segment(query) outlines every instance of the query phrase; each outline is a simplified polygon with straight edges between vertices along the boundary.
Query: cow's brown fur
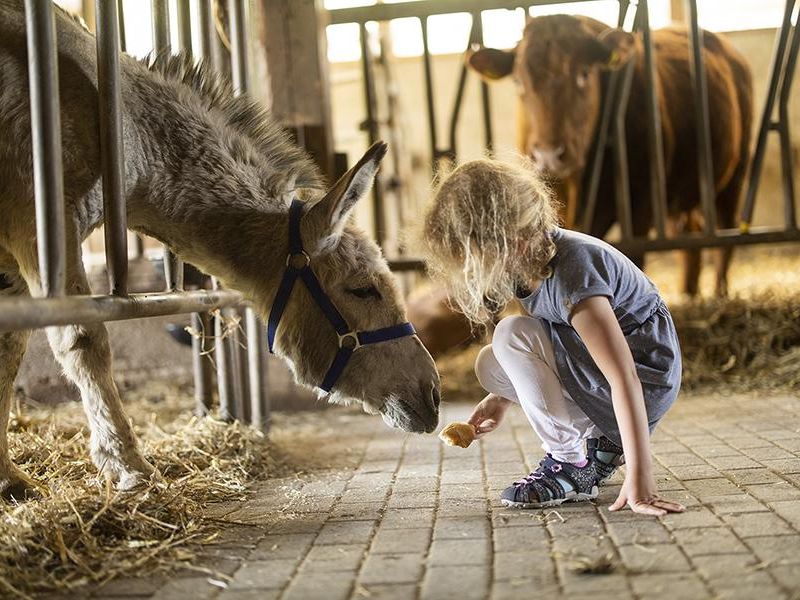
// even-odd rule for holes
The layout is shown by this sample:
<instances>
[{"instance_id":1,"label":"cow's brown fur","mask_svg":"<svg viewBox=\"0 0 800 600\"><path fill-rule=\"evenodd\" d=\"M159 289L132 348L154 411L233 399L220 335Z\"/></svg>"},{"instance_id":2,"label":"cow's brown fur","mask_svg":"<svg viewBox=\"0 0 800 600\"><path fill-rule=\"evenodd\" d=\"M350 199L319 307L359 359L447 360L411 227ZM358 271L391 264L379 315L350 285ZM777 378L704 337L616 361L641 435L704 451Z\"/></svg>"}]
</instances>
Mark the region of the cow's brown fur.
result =
<instances>
[{"instance_id":1,"label":"cow's brown fur","mask_svg":"<svg viewBox=\"0 0 800 600\"><path fill-rule=\"evenodd\" d=\"M471 66L492 79L513 73L519 85L518 147L525 154L546 156L542 168L559 179L567 226L575 225L576 201L599 117L609 67L619 66L632 56L636 63L626 121L634 234L645 235L652 224L643 47L640 35L630 36L587 17L559 15L530 19L512 60L497 51L480 50L469 58ZM656 90L661 113L670 230L674 231L702 229L699 203L696 131L687 34L684 29L668 28L653 32L657 73ZM745 59L720 35L704 32L704 56L707 76L716 201L719 227L734 227L737 205L749 161L753 100L751 71ZM600 184L596 214L590 233L602 237L616 220L612 166L607 159ZM699 251L687 253L684 290L696 294L699 271ZM730 250L722 250L717 267L717 292L726 293ZM554 157L554 149L564 147L562 156Z\"/></svg>"}]
</instances>

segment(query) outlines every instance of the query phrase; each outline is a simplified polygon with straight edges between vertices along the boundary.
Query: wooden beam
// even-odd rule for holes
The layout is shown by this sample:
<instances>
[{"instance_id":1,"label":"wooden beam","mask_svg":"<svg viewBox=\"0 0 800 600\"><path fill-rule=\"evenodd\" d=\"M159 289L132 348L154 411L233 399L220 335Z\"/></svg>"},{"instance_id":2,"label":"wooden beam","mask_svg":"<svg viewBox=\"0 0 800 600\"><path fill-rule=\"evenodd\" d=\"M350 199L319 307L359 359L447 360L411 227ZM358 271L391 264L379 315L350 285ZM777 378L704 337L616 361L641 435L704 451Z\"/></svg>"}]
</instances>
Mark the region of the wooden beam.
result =
<instances>
[{"instance_id":1,"label":"wooden beam","mask_svg":"<svg viewBox=\"0 0 800 600\"><path fill-rule=\"evenodd\" d=\"M265 51L273 116L296 136L299 143L309 151L330 179L334 173L326 36L325 29L327 12L323 10L323 0L259 0L261 21L260 40Z\"/></svg>"}]
</instances>

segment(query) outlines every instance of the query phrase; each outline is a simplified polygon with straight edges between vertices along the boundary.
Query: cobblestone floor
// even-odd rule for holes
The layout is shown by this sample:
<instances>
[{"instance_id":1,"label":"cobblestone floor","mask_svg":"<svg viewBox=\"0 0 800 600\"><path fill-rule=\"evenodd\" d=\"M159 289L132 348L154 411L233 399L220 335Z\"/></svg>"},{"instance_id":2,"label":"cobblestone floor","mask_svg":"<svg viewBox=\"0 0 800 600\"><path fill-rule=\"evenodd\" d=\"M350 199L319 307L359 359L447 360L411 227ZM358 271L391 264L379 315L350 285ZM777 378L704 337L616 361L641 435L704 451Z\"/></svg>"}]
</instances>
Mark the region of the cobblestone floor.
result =
<instances>
[{"instance_id":1,"label":"cobblestone floor","mask_svg":"<svg viewBox=\"0 0 800 600\"><path fill-rule=\"evenodd\" d=\"M800 598L800 397L684 397L655 434L653 447L660 490L689 507L685 514L656 518L607 511L619 487L619 477L603 488L598 503L566 505L551 511L509 511L498 504L499 490L530 470L541 452L520 411L497 432L467 450L442 446L434 436L410 436L388 430L378 418L336 411L319 414L351 441L356 462L303 478L266 481L257 486L249 502L217 509L213 515L228 524L221 544L208 551L201 565L214 570L217 576L189 571L170 578L115 581L93 594L101 597L128 596L232 600L387 599L557 598L575 594L601 594L616 598L669 598L673 600L701 598ZM582 574L580 566L607 556L607 574ZM470 409L467 405L447 405L443 421L463 419Z\"/></svg>"}]
</instances>

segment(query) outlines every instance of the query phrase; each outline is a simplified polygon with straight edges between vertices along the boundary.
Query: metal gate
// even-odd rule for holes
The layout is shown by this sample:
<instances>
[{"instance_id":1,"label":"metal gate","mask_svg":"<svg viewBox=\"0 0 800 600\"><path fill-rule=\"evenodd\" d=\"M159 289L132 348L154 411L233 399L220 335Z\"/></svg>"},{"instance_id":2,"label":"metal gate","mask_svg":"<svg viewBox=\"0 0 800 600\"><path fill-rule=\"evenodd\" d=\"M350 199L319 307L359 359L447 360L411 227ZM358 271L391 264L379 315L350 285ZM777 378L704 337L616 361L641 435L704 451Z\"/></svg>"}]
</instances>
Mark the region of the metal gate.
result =
<instances>
[{"instance_id":1,"label":"metal gate","mask_svg":"<svg viewBox=\"0 0 800 600\"><path fill-rule=\"evenodd\" d=\"M642 33L648 109L648 151L651 185L649 201L652 207L654 236L634 236L628 178L628 158L625 146L625 115L634 65L610 73L608 90L597 129L593 153L589 160L581 204L583 212L578 222L585 231L589 231L597 206L597 194L604 158L609 150L614 165L616 208L622 238L614 244L624 251L633 253L766 243L800 241L800 232L797 228L787 105L800 45L796 25L798 0L787 0L772 65L767 101L764 107L747 190L738 229L717 229L714 201L714 178L705 65L702 59L703 32L698 25L696 0L685 0L689 34L690 61L696 114L700 208L705 223L703 232L668 237L666 231L666 189L659 106L654 83L654 51L649 22L647 0L619 0L618 26ZM329 24L358 23L361 40L364 96L366 100L365 130L371 142L380 136L375 100L376 92L373 71L375 59L370 48L366 23L411 17L419 19L422 31L425 100L433 172L441 160L454 161L458 155L456 144L466 82L469 75L466 63L461 69L449 121L449 137L444 148L437 135L436 102L427 29L428 18L435 15L469 12L473 19L467 49L483 43L481 11L498 9L524 9L526 16L530 7L588 0L529 0L525 2L502 0L429 0L422 2L402 2L328 11ZM766 137L771 130L780 133L784 197L784 227L750 227L766 146ZM481 96L485 149L491 152L493 145L490 95L486 82L481 83ZM390 263L395 270L424 270L424 262L413 258L395 257ZM375 231L385 231L382 190L376 185ZM778 120L771 118L778 103Z\"/></svg>"},{"instance_id":2,"label":"metal gate","mask_svg":"<svg viewBox=\"0 0 800 600\"><path fill-rule=\"evenodd\" d=\"M241 420L266 429L269 422L269 403L265 385L264 330L253 310L244 304L240 293L222 289L183 291L183 265L165 248L164 269L168 288L162 293L128 294L128 259L120 89L119 51L125 49L125 34L121 0L96 0L98 87L100 102L100 142L104 205L105 249L111 294L103 296L65 296L65 230L57 49L53 6L50 0L25 0L29 71L38 256L44 298L0 298L0 332L58 325L79 324L191 313L194 329L201 332L213 329L217 384L221 418ZM179 48L209 60L217 69L230 70L235 90L240 93L248 90L247 39L247 0L227 0L227 11L230 37L230 65L224 64L227 51L222 45L212 0L199 0L199 17L195 23L191 17L190 0L176 0ZM195 336L192 349L197 413L205 414L212 406L213 363L204 350L201 337ZM170 51L169 0L151 0L154 51ZM225 327L243 314L245 340L240 340L238 328ZM192 49L192 30L199 30L200 47Z\"/></svg>"}]
</instances>

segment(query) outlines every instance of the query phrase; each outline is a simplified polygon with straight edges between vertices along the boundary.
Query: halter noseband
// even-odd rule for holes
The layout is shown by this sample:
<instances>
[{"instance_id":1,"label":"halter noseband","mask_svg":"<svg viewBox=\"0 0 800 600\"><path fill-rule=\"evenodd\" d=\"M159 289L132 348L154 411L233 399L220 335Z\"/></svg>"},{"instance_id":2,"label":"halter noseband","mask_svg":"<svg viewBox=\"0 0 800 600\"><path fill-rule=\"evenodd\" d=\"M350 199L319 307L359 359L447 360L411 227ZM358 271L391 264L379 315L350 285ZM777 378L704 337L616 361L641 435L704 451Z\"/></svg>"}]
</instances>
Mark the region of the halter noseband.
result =
<instances>
[{"instance_id":1,"label":"halter noseband","mask_svg":"<svg viewBox=\"0 0 800 600\"><path fill-rule=\"evenodd\" d=\"M379 329L368 331L351 330L347 322L324 291L310 264L310 256L303 250L300 227L304 204L295 198L291 204L289 211L289 253L286 260L286 268L277 292L269 316L267 333L269 350L272 354L276 332L296 280L300 278L316 303L337 333L339 348L322 382L319 386L323 391L329 392L343 372L353 353L362 346L388 341L416 334L413 324L407 322Z\"/></svg>"}]
</instances>

